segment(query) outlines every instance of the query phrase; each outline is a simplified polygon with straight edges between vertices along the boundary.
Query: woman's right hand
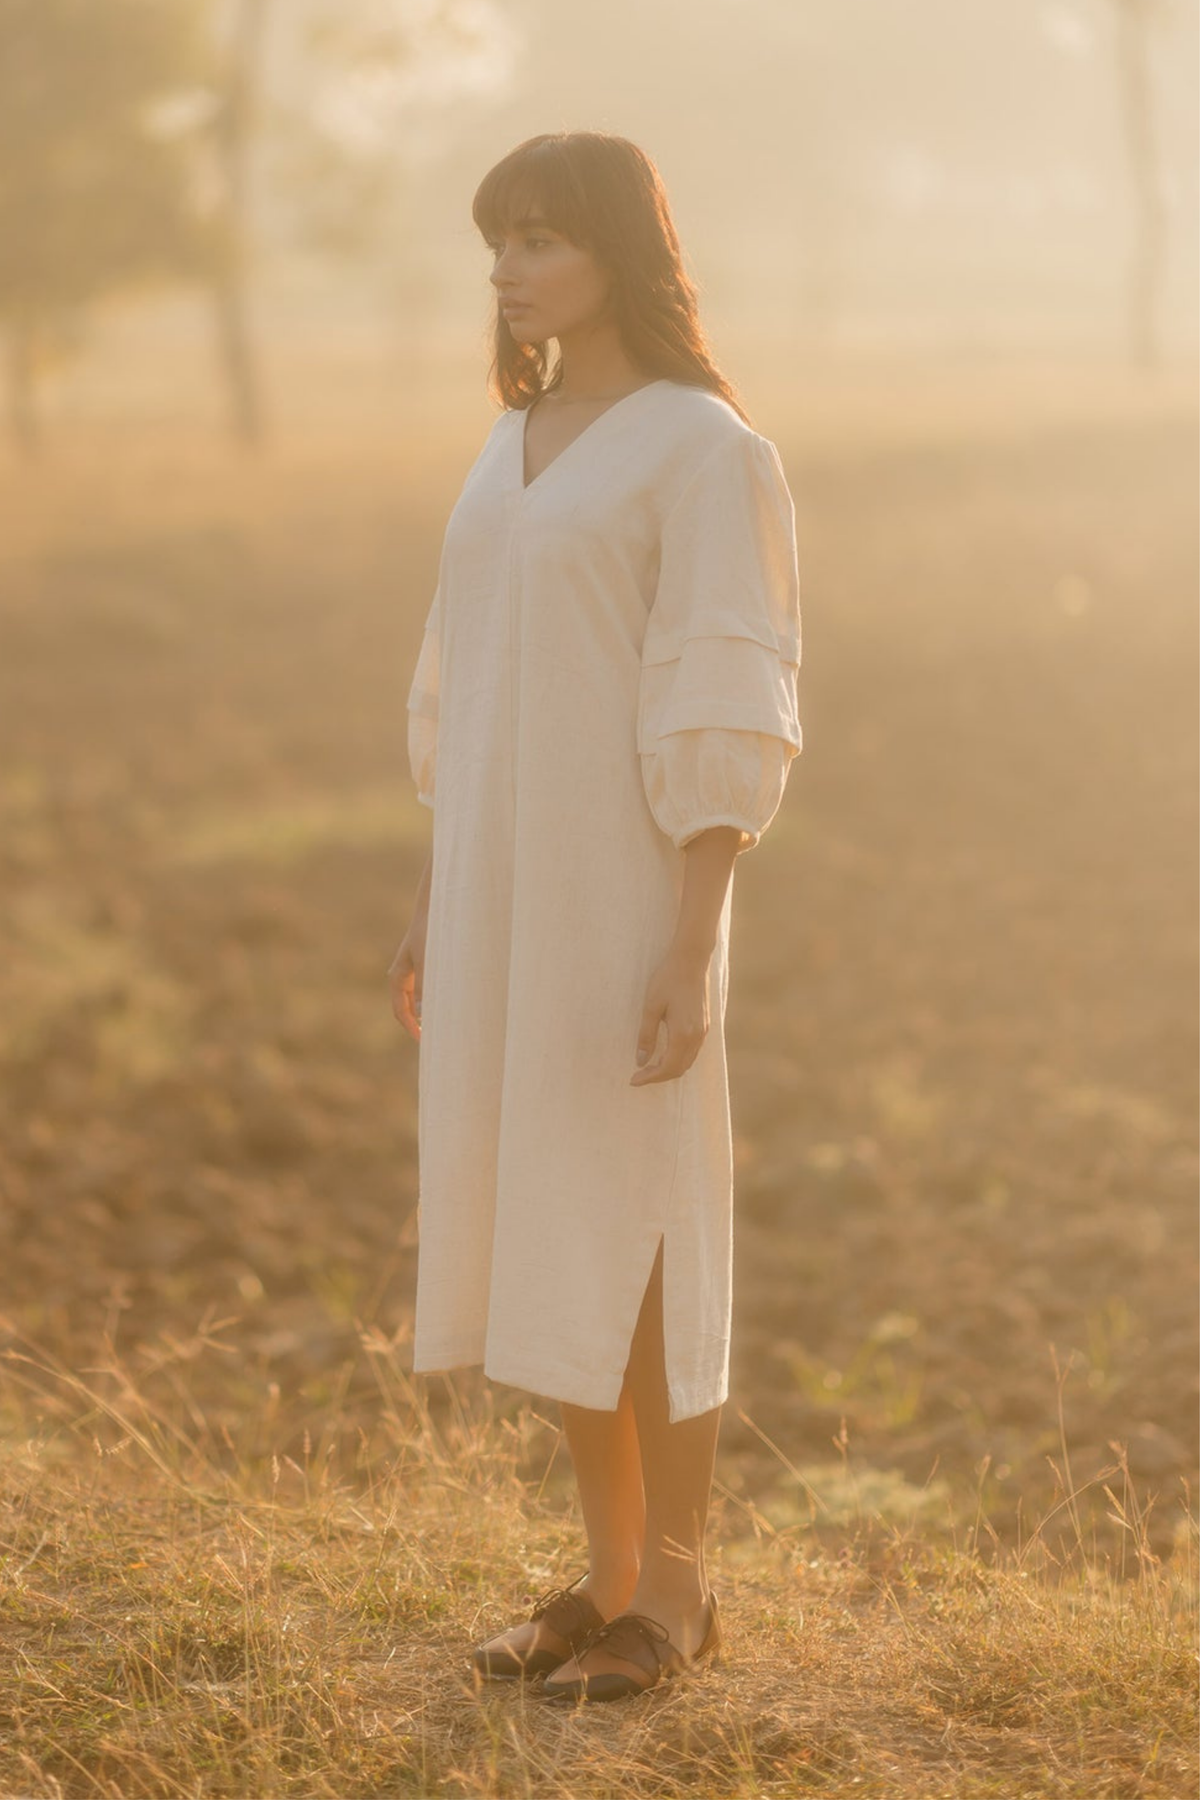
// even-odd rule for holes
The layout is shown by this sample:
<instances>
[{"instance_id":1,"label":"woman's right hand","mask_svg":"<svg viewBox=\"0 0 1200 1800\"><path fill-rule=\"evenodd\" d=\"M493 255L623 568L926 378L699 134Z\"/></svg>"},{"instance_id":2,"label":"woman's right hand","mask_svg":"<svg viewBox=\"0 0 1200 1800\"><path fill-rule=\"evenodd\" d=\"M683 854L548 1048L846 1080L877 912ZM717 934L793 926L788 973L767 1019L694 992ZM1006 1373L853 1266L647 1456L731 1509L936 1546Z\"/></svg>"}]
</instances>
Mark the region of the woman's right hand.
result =
<instances>
[{"instance_id":1,"label":"woman's right hand","mask_svg":"<svg viewBox=\"0 0 1200 1800\"><path fill-rule=\"evenodd\" d=\"M421 1030L420 1021L427 921L427 915L419 910L396 952L388 971L393 1015L415 1041L419 1041Z\"/></svg>"}]
</instances>

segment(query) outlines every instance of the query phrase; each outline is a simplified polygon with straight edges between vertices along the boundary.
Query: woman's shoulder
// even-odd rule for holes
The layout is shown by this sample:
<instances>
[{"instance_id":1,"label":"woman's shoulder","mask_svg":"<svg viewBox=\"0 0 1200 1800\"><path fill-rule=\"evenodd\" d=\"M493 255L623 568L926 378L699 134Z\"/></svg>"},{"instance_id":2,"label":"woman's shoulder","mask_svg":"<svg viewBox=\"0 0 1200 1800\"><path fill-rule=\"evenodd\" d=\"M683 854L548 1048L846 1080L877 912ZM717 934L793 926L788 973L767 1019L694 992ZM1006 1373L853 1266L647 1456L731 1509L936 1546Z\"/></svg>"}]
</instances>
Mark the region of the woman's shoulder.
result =
<instances>
[{"instance_id":1,"label":"woman's shoulder","mask_svg":"<svg viewBox=\"0 0 1200 1800\"><path fill-rule=\"evenodd\" d=\"M753 430L723 395L705 385L665 379L660 384L672 413L685 421L713 443L727 441Z\"/></svg>"},{"instance_id":2,"label":"woman's shoulder","mask_svg":"<svg viewBox=\"0 0 1200 1800\"><path fill-rule=\"evenodd\" d=\"M663 383L664 403L659 411L667 440L663 466L668 485L676 496L731 477L751 479L773 474L778 455L772 441L758 433L721 394L702 386L670 381Z\"/></svg>"},{"instance_id":3,"label":"woman's shoulder","mask_svg":"<svg viewBox=\"0 0 1200 1800\"><path fill-rule=\"evenodd\" d=\"M722 450L733 460L770 457L774 450L773 444L752 426L723 395L707 387L667 380L661 384L665 397L663 412L671 430L687 448L689 461L697 468Z\"/></svg>"}]
</instances>

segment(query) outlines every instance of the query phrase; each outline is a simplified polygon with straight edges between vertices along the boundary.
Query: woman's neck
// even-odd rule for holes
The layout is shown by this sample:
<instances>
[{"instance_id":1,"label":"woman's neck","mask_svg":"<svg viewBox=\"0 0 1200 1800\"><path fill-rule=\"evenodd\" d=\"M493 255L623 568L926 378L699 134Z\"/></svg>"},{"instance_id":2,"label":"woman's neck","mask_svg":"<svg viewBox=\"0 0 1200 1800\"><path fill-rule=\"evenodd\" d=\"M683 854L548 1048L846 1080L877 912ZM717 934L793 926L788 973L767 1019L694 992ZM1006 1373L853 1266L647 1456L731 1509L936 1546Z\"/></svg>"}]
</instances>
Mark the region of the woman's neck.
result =
<instances>
[{"instance_id":1,"label":"woman's neck","mask_svg":"<svg viewBox=\"0 0 1200 1800\"><path fill-rule=\"evenodd\" d=\"M620 397L644 384L649 376L633 363L615 334L590 332L586 337L563 337L558 340L562 380L554 392L562 401Z\"/></svg>"}]
</instances>

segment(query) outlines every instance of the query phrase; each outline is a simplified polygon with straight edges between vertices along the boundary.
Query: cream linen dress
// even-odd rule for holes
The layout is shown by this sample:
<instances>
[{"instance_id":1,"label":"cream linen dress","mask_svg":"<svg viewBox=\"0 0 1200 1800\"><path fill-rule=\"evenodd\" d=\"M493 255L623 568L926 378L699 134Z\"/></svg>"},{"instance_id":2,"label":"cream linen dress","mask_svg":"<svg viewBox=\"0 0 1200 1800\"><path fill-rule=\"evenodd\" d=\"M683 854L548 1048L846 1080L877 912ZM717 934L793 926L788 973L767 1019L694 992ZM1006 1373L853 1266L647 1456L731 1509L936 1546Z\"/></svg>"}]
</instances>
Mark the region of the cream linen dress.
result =
<instances>
[{"instance_id":1,"label":"cream linen dress","mask_svg":"<svg viewBox=\"0 0 1200 1800\"><path fill-rule=\"evenodd\" d=\"M495 421L448 520L437 581L408 701L408 755L419 798L435 812L418 1081L419 1244L413 1368L420 1373L482 1363L486 1376L552 1398L606 1411L616 1408L642 1298L662 1239L665 1360L671 1422L715 1408L728 1396L733 1236L731 1125L724 1038L731 883L710 968L710 1029L692 1066L677 1080L630 1086L647 981L673 939L689 839L711 825L738 825L749 850L775 815L800 738L796 689L800 636L794 509L776 448L708 389L657 379L611 405L526 487L523 410L505 410Z\"/></svg>"}]
</instances>

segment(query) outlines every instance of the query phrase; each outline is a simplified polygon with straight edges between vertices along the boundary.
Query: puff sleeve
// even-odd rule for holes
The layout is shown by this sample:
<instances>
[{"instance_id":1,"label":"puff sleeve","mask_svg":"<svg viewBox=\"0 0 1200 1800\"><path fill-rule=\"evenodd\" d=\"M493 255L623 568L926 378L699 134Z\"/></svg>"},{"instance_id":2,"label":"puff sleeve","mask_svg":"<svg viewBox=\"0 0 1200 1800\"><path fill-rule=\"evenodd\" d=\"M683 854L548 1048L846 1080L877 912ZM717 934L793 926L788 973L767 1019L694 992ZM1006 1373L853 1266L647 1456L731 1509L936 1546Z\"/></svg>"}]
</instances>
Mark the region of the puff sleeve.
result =
<instances>
[{"instance_id":1,"label":"puff sleeve","mask_svg":"<svg viewBox=\"0 0 1200 1800\"><path fill-rule=\"evenodd\" d=\"M407 700L407 745L411 773L417 789L417 798L424 805L433 808L437 751L437 729L440 687L440 586L435 592L426 620L420 649Z\"/></svg>"},{"instance_id":2,"label":"puff sleeve","mask_svg":"<svg viewBox=\"0 0 1200 1800\"><path fill-rule=\"evenodd\" d=\"M658 581L642 647L638 700L637 743L646 797L656 822L678 848L713 825L737 825L744 834L738 853L753 847L778 810L792 759L802 747L796 684L801 651L794 507L775 445L747 428L728 439L707 457L672 506L663 523Z\"/></svg>"}]
</instances>

